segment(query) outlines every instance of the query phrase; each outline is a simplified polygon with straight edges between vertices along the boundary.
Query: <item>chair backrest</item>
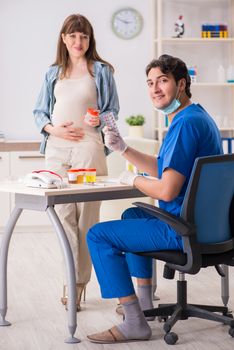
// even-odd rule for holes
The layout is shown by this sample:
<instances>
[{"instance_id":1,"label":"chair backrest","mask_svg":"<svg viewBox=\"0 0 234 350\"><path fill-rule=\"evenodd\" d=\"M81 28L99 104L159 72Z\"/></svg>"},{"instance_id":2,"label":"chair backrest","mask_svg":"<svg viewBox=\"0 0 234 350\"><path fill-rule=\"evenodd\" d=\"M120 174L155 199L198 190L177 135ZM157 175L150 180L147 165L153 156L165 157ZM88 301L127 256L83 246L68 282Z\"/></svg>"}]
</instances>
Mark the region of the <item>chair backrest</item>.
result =
<instances>
[{"instance_id":1,"label":"chair backrest","mask_svg":"<svg viewBox=\"0 0 234 350\"><path fill-rule=\"evenodd\" d=\"M218 243L227 241L233 239L234 235L234 154L226 154L224 155L212 156L197 158L195 162L181 210L181 217L195 225L196 229L197 241L204 244Z\"/></svg>"}]
</instances>

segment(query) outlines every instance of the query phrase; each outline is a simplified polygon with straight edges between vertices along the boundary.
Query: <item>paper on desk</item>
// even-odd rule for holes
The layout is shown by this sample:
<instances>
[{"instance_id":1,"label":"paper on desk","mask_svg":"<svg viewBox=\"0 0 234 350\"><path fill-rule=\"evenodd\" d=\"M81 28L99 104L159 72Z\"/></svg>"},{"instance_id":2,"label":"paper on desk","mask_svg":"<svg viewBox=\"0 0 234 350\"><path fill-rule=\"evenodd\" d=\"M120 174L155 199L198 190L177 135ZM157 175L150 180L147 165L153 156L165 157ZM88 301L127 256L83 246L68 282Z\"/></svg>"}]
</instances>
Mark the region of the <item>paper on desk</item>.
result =
<instances>
[{"instance_id":1,"label":"paper on desk","mask_svg":"<svg viewBox=\"0 0 234 350\"><path fill-rule=\"evenodd\" d=\"M109 178L107 179L101 179L95 184L103 184L107 183L106 184L110 183L121 184L121 181L120 183L119 178ZM158 180L158 178L151 176L147 175L143 175L145 178L153 180Z\"/></svg>"},{"instance_id":2,"label":"paper on desk","mask_svg":"<svg viewBox=\"0 0 234 350\"><path fill-rule=\"evenodd\" d=\"M99 185L108 184L120 184L119 179L117 178L110 178L106 179L99 179L96 183L96 185L101 184Z\"/></svg>"},{"instance_id":3,"label":"paper on desk","mask_svg":"<svg viewBox=\"0 0 234 350\"><path fill-rule=\"evenodd\" d=\"M117 178L109 178L105 180L101 180L101 182L112 183L119 183L119 179Z\"/></svg>"}]
</instances>

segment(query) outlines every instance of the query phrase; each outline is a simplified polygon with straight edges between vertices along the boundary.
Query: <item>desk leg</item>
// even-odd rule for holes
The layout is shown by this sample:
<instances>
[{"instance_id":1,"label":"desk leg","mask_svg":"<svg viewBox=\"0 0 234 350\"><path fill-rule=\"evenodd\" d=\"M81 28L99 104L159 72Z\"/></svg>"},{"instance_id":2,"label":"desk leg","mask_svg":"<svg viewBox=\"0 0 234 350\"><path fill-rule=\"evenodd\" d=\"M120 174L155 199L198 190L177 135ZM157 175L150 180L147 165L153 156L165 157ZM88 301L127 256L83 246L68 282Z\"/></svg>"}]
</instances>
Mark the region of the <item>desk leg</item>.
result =
<instances>
[{"instance_id":1,"label":"desk leg","mask_svg":"<svg viewBox=\"0 0 234 350\"><path fill-rule=\"evenodd\" d=\"M224 306L227 306L229 299L229 267L226 265L222 265L222 268L225 274L225 277L221 277L221 296Z\"/></svg>"},{"instance_id":2,"label":"desk leg","mask_svg":"<svg viewBox=\"0 0 234 350\"><path fill-rule=\"evenodd\" d=\"M77 325L76 318L77 318L76 309L76 285L75 270L73 256L70 245L63 227L55 211L53 206L49 206L46 211L54 227L58 237L64 258L65 262L67 279L68 293L69 296L68 301L68 328L70 333L70 337L65 340L66 343L77 343L81 341L74 337Z\"/></svg>"},{"instance_id":3,"label":"desk leg","mask_svg":"<svg viewBox=\"0 0 234 350\"><path fill-rule=\"evenodd\" d=\"M9 246L11 237L16 223L23 209L15 207L11 214L11 215L8 221L2 237L2 240L0 252L0 326L9 326L10 324L9 322L5 320L5 318L7 311L7 262Z\"/></svg>"}]
</instances>

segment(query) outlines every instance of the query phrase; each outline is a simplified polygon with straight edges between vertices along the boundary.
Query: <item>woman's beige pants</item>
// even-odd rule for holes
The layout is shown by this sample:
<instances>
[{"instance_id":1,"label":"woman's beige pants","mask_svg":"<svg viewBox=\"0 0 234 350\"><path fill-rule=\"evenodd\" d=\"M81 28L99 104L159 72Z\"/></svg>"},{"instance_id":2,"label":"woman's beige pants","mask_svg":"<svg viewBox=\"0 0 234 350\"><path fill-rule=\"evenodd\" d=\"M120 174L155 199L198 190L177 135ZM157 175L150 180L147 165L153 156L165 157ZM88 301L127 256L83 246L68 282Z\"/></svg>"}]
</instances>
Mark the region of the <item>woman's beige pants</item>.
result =
<instances>
[{"instance_id":1,"label":"woman's beige pants","mask_svg":"<svg viewBox=\"0 0 234 350\"><path fill-rule=\"evenodd\" d=\"M86 284L90 281L92 265L86 242L86 235L90 227L99 221L99 213L101 202L87 202L83 203L74 203L58 205L56 206L56 210L67 235L73 253L76 275L76 282ZM103 145L93 142L77 142L77 146L64 148L58 147L54 147L54 142L51 146L49 139L47 143L45 158L46 162L46 169L59 173L62 177L67 177L66 169L73 168L97 168L97 175L107 175L107 168Z\"/></svg>"}]
</instances>

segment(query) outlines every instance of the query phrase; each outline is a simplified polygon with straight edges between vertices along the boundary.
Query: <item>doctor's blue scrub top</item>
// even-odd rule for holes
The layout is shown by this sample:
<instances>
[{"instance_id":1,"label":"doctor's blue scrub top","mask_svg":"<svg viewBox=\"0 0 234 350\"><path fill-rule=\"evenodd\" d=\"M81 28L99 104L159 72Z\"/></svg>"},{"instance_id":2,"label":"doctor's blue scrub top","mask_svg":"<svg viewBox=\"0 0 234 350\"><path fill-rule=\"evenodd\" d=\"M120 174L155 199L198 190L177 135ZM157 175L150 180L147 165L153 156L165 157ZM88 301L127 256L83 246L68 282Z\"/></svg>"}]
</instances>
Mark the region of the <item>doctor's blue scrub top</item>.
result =
<instances>
[{"instance_id":1,"label":"doctor's blue scrub top","mask_svg":"<svg viewBox=\"0 0 234 350\"><path fill-rule=\"evenodd\" d=\"M172 202L159 201L159 207L175 215L179 216L181 207L192 169L195 159L202 156L223 154L221 138L219 131L214 121L201 105L197 104L191 104L176 115L173 119L166 136L163 142L157 159L158 161L158 178L161 178L164 170L168 168L173 169L186 177L186 179L179 195Z\"/></svg>"}]
</instances>

